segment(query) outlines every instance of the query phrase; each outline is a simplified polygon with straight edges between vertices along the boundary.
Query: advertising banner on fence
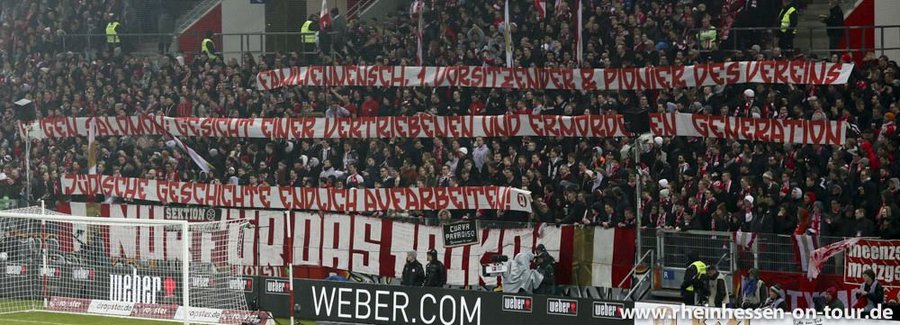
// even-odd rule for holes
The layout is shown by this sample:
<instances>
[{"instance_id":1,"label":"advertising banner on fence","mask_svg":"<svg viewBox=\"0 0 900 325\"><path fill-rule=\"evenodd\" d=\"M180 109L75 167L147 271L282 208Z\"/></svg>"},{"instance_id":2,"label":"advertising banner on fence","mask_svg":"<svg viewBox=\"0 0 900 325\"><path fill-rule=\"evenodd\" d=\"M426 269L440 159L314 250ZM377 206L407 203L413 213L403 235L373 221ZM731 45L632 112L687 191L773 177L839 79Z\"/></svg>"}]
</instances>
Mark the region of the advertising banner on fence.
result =
<instances>
[{"instance_id":1,"label":"advertising banner on fence","mask_svg":"<svg viewBox=\"0 0 900 325\"><path fill-rule=\"evenodd\" d=\"M655 325L716 324L747 325L757 324L772 325L851 325L858 324L862 321L866 324L890 325L896 323L891 321L882 319L849 319L838 313L827 316L815 313L815 310L797 310L789 309L784 311L768 308L750 309L717 308L693 306L686 306L679 304L668 304L636 302L633 310L626 313L627 318L634 319L634 325Z\"/></svg>"},{"instance_id":2,"label":"advertising banner on fence","mask_svg":"<svg viewBox=\"0 0 900 325\"><path fill-rule=\"evenodd\" d=\"M512 257L521 252L530 252L539 244L544 244L549 253L558 261L557 278L559 284L578 284L584 286L615 287L626 278L624 286L631 286L626 276L633 265L635 234L633 230L565 225L559 227L548 225L524 228L477 228L479 242L472 245L453 247L444 246L442 227L417 224L366 216L294 212L289 220L282 211L261 210L221 209L222 220L249 219L254 226L228 231L224 241L202 241L194 254L203 262L216 252L226 252L228 263L234 265L267 266L282 266L287 264L286 256L293 256L293 265L330 268L385 277L397 278L401 276L407 251L415 251L422 257L430 249L438 250L438 256L447 268L447 283L453 285L478 285L482 283L496 283L497 278L482 278L482 264L490 263L492 256L501 255ZM103 204L100 210L100 217L117 218L164 219L165 207L155 206ZM146 251L165 251L167 236L139 250L112 250L116 258L140 259ZM145 236L139 226L130 236L115 236L116 245L135 248ZM66 203L57 208L62 212L86 216L87 203ZM293 222L293 238L287 236L287 220ZM277 290L277 284L269 289L269 283L261 284L268 290ZM222 247L230 242L237 247ZM240 284L227 284L236 288Z\"/></svg>"},{"instance_id":3,"label":"advertising banner on fence","mask_svg":"<svg viewBox=\"0 0 900 325\"><path fill-rule=\"evenodd\" d=\"M785 291L786 297L785 302L789 308L814 308L815 305L813 299L821 297L826 290L831 287L838 289L837 295L839 300L841 300L845 306L854 306L858 298L851 292L859 286L856 284L845 282L841 275L827 274L820 274L815 280L809 280L804 273L800 273L765 271L760 271L760 277L768 286L777 285L781 286ZM900 302L900 288L889 288L885 287L885 302ZM739 273L741 279L746 276L746 270Z\"/></svg>"},{"instance_id":4,"label":"advertising banner on fence","mask_svg":"<svg viewBox=\"0 0 900 325\"><path fill-rule=\"evenodd\" d=\"M109 197L156 202L164 204L183 204L224 207L297 210L311 210L343 212L402 211L413 210L469 210L486 209L531 212L531 196L529 191L514 188L490 186L480 187L389 188L371 189L345 189L305 187L249 186L167 181L99 175L64 175L60 177L63 195L87 195L100 194Z\"/></svg>"},{"instance_id":5,"label":"advertising banner on fence","mask_svg":"<svg viewBox=\"0 0 900 325\"><path fill-rule=\"evenodd\" d=\"M617 137L628 135L621 115L587 115L573 116L539 115L465 116L437 116L421 114L415 116L343 118L174 118L158 116L136 116L77 118L46 118L18 125L22 132L32 139L61 138L87 136L91 118L97 122L97 136L158 135L170 134L181 137L221 137L277 139L350 138L426 138L445 137L458 138L528 136L549 137L585 137L594 138ZM669 137L673 136L718 138L787 143L824 144L844 144L846 136L846 122L743 118L712 115L677 113L652 113L651 118L651 132L656 135Z\"/></svg>"},{"instance_id":6,"label":"advertising banner on fence","mask_svg":"<svg viewBox=\"0 0 900 325\"><path fill-rule=\"evenodd\" d=\"M863 239L854 245L849 247L845 254L844 280L849 283L859 284L863 282L862 274L865 270L870 269L874 271L878 282L887 288L895 288L900 289L900 241L894 240L875 240Z\"/></svg>"},{"instance_id":7,"label":"advertising banner on fence","mask_svg":"<svg viewBox=\"0 0 900 325\"><path fill-rule=\"evenodd\" d=\"M54 296L49 299L47 309L52 311L65 312L88 313L101 315L126 316L151 319L170 320L183 320L185 316L185 308L176 304L138 303L96 299L82 299ZM258 312L192 307L189 311L189 320L204 323L231 324L242 324L246 321L257 319ZM274 320L268 319L260 324L275 324Z\"/></svg>"},{"instance_id":8,"label":"advertising banner on fence","mask_svg":"<svg viewBox=\"0 0 900 325\"><path fill-rule=\"evenodd\" d=\"M294 67L263 71L256 76L258 90L269 90L287 86L351 86L374 87L462 87L485 88L527 89L608 90L635 90L664 89L750 83L783 84L846 84L854 64L831 63L797 60L793 61L750 61L715 63L681 66L635 68L590 69L548 68L517 68L474 66L427 67L415 66L316 66Z\"/></svg>"},{"instance_id":9,"label":"advertising banner on fence","mask_svg":"<svg viewBox=\"0 0 900 325\"><path fill-rule=\"evenodd\" d=\"M589 299L505 294L491 292L403 286L379 285L338 282L303 280L295 280L295 303L299 305L299 315L304 319L320 321L351 322L374 324L444 324L467 325L502 324L597 324L632 324L633 320L621 318L621 311L632 306L630 302L593 301ZM270 305L287 305L279 302L264 301Z\"/></svg>"}]
</instances>

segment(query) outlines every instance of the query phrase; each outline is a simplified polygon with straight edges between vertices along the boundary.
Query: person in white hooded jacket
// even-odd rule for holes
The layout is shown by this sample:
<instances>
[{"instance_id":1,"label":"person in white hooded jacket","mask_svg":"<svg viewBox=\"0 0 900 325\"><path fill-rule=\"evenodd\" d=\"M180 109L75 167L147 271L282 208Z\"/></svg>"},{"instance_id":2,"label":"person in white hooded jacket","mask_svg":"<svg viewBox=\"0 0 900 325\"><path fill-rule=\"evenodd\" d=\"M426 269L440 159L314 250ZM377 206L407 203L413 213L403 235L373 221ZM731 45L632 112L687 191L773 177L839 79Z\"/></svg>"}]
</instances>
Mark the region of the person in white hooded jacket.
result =
<instances>
[{"instance_id":1,"label":"person in white hooded jacket","mask_svg":"<svg viewBox=\"0 0 900 325\"><path fill-rule=\"evenodd\" d=\"M534 255L530 252L523 252L516 255L511 263L508 271L502 274L502 284L504 293L521 293L519 292L531 293L540 285L543 280L543 275L536 270L529 267Z\"/></svg>"}]
</instances>

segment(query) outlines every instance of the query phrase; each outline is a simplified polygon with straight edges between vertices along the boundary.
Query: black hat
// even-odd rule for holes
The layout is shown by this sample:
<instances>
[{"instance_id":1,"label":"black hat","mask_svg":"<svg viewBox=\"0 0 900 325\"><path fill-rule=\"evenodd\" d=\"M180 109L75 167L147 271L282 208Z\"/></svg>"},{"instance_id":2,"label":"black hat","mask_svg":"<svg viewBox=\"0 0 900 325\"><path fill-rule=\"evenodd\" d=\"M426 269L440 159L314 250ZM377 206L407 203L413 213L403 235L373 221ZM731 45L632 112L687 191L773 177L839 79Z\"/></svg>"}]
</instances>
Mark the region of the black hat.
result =
<instances>
[{"instance_id":1,"label":"black hat","mask_svg":"<svg viewBox=\"0 0 900 325\"><path fill-rule=\"evenodd\" d=\"M436 259L438 254L436 250L434 249L430 249L427 253L427 255L432 257Z\"/></svg>"},{"instance_id":2,"label":"black hat","mask_svg":"<svg viewBox=\"0 0 900 325\"><path fill-rule=\"evenodd\" d=\"M545 248L544 244L538 244L535 250L539 252L546 252L546 248Z\"/></svg>"}]
</instances>

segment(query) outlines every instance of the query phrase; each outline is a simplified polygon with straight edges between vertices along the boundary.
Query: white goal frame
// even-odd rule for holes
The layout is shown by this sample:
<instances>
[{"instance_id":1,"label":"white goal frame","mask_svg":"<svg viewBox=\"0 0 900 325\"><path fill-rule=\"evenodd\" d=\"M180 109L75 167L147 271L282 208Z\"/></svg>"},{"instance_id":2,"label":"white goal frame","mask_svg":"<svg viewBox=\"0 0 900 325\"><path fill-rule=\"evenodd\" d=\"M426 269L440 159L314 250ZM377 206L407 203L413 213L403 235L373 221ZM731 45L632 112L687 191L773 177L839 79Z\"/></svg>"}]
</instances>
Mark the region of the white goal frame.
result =
<instances>
[{"instance_id":1,"label":"white goal frame","mask_svg":"<svg viewBox=\"0 0 900 325\"><path fill-rule=\"evenodd\" d=\"M54 221L77 224L82 224L116 226L171 226L175 225L180 226L183 240L181 240L182 248L182 260L181 267L183 288L182 297L182 306L184 310L183 324L187 325L191 323L190 316L190 279L189 270L191 258L190 252L191 234L188 220L133 219L91 217L67 215L57 215L22 213L15 213L0 211L0 218L11 218L39 220L43 226L49 221ZM47 252L46 244L42 244L41 254L42 256L42 268L47 269ZM30 311L65 313L78 314L82 313L41 310L34 309ZM151 319L155 321L166 321L179 322L178 320ZM48 304L47 297L43 297L44 301L44 308ZM123 317L121 318L134 319L145 319L137 317ZM116 317L109 315L100 315L103 316Z\"/></svg>"}]
</instances>

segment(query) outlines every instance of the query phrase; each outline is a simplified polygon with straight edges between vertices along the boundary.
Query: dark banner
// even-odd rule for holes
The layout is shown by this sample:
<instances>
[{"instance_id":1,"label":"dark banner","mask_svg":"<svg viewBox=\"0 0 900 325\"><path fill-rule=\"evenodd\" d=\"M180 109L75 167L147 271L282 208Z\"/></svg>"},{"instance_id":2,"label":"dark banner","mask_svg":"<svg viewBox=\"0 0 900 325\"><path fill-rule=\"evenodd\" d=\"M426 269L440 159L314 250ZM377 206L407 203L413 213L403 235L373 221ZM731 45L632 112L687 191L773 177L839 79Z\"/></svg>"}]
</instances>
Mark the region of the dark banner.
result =
<instances>
[{"instance_id":1,"label":"dark banner","mask_svg":"<svg viewBox=\"0 0 900 325\"><path fill-rule=\"evenodd\" d=\"M633 324L633 320L621 320L622 309L633 307L633 303L611 302L572 298L537 295L518 295L478 291L414 287L311 280L295 280L295 317L307 320L364 323L371 324L451 324L461 325L492 324ZM287 292L287 281L283 279L264 278L265 287L259 289L260 307L271 312L277 317L289 317L289 296Z\"/></svg>"},{"instance_id":2,"label":"dark banner","mask_svg":"<svg viewBox=\"0 0 900 325\"><path fill-rule=\"evenodd\" d=\"M467 220L465 221L443 225L442 231L445 247L452 247L479 244L480 242L478 236L478 228L476 220Z\"/></svg>"}]
</instances>

